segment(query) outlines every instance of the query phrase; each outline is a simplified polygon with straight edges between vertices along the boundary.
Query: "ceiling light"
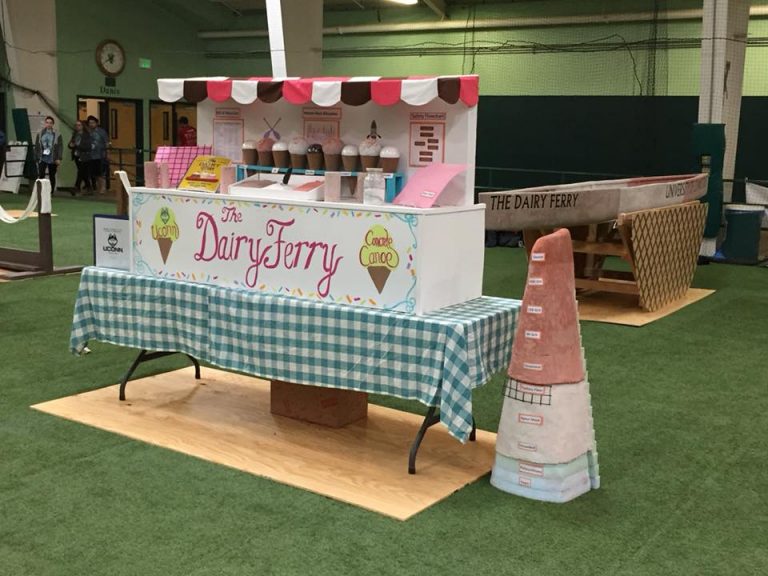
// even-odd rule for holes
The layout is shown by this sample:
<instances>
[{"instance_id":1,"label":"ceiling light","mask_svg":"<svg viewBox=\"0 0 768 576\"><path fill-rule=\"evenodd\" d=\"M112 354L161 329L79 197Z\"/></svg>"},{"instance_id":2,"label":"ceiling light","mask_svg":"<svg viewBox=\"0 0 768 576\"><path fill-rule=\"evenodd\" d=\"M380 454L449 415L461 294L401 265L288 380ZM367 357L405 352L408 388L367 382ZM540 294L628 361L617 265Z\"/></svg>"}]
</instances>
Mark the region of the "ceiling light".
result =
<instances>
[{"instance_id":1,"label":"ceiling light","mask_svg":"<svg viewBox=\"0 0 768 576\"><path fill-rule=\"evenodd\" d=\"M398 4L407 5L414 5L418 3L418 0L390 0L390 1Z\"/></svg>"}]
</instances>

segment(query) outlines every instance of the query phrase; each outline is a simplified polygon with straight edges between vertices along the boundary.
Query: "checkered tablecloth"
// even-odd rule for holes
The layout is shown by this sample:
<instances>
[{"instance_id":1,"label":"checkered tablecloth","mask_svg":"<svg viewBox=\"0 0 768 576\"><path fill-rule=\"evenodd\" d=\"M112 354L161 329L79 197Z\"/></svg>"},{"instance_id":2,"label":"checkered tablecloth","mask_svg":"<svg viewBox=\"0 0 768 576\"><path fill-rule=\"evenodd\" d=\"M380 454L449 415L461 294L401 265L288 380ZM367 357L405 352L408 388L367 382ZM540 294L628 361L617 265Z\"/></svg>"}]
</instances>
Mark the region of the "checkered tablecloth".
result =
<instances>
[{"instance_id":1,"label":"checkered tablecloth","mask_svg":"<svg viewBox=\"0 0 768 576\"><path fill-rule=\"evenodd\" d=\"M442 424L460 441L467 441L472 425L472 389L484 384L492 374L507 366L520 301L486 296L420 316L272 295L196 283L155 278L90 266L83 270L74 313L70 349L79 354L90 339L152 351L180 351L213 365L269 379L277 379L303 384L349 389L418 400L428 406L439 406Z\"/></svg>"}]
</instances>

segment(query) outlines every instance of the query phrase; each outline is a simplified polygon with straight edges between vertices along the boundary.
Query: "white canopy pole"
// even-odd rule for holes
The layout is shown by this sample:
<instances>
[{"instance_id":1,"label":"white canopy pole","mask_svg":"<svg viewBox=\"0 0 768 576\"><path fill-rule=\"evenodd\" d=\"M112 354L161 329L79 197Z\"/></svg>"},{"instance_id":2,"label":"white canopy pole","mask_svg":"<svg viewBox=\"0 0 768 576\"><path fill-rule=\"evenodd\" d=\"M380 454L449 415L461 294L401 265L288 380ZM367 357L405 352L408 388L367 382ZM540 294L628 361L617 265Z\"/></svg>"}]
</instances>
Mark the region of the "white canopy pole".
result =
<instances>
[{"instance_id":1,"label":"white canopy pole","mask_svg":"<svg viewBox=\"0 0 768 576\"><path fill-rule=\"evenodd\" d=\"M266 0L269 38L273 77L300 76L309 77L322 75L322 48L323 2L302 0Z\"/></svg>"}]
</instances>

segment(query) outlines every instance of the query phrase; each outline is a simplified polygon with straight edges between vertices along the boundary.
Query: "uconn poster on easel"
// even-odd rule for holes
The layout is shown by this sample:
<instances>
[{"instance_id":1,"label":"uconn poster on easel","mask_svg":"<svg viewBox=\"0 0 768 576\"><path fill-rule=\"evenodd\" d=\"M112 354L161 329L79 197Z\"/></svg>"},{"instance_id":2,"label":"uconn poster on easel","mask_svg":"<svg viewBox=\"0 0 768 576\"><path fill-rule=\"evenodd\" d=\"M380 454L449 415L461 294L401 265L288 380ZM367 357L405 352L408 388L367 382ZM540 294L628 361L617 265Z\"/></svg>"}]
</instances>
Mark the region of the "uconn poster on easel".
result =
<instances>
[{"instance_id":1,"label":"uconn poster on easel","mask_svg":"<svg viewBox=\"0 0 768 576\"><path fill-rule=\"evenodd\" d=\"M219 285L326 302L334 302L408 312L417 311L417 285L419 278L419 219L407 213L372 211L363 207L294 205L261 200L246 200L192 192L133 188L131 194L131 223L133 254L132 271L143 275Z\"/></svg>"}]
</instances>

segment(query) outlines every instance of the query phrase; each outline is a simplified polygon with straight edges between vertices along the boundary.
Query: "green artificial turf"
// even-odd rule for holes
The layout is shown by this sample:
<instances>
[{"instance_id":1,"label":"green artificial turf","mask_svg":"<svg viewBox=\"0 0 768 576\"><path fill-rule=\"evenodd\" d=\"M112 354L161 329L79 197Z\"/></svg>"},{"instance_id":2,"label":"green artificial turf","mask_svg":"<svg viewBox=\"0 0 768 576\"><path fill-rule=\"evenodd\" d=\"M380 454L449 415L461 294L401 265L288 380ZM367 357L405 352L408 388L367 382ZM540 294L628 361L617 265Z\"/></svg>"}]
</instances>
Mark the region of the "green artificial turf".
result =
<instances>
[{"instance_id":1,"label":"green artificial turf","mask_svg":"<svg viewBox=\"0 0 768 576\"><path fill-rule=\"evenodd\" d=\"M643 329L587 322L581 326L591 387L602 487L564 505L536 502L506 494L490 486L487 476L404 523L314 494L31 410L31 404L114 384L136 354L131 350L93 342L93 353L78 359L68 353L68 337L79 276L60 276L0 284L0 575L194 575L341 574L635 575L768 574L768 474L766 470L768 310L768 276L764 268L715 264L699 268L694 286L718 290L715 294ZM90 264L90 219L93 212L114 212L111 205L62 197L54 199L55 265ZM521 297L525 274L524 253L521 249L487 248L483 290L492 296ZM474 395L476 417L479 427L494 430L500 417L502 377L498 375ZM179 357L142 365L137 377L186 365ZM29 235L0 223L0 245L29 241ZM419 404L377 397L377 402L423 412ZM17 199L0 194L0 205L9 209Z\"/></svg>"}]
</instances>

